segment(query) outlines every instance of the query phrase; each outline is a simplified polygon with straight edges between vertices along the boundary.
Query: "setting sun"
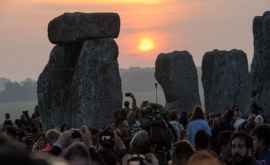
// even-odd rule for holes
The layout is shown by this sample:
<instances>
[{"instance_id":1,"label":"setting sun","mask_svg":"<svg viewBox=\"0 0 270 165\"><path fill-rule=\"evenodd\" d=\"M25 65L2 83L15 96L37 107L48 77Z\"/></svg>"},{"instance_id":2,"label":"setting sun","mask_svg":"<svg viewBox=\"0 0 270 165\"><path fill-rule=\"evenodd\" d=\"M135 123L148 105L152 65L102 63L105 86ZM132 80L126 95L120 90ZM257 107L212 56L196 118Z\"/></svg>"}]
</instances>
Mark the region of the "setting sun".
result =
<instances>
[{"instance_id":1,"label":"setting sun","mask_svg":"<svg viewBox=\"0 0 270 165\"><path fill-rule=\"evenodd\" d=\"M144 38L140 39L138 47L139 50L145 52L153 50L155 47L155 45L153 40L149 38Z\"/></svg>"}]
</instances>

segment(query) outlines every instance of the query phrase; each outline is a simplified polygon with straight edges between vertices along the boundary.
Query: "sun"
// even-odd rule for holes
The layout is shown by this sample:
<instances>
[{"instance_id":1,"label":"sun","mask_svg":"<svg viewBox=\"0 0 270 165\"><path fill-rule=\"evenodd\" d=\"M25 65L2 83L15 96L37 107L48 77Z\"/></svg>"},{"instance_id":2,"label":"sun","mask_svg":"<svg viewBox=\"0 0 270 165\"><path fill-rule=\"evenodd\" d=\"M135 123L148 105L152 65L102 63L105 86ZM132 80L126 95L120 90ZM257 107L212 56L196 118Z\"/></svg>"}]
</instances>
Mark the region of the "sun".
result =
<instances>
[{"instance_id":1,"label":"sun","mask_svg":"<svg viewBox=\"0 0 270 165\"><path fill-rule=\"evenodd\" d=\"M155 48L155 44L153 39L149 38L142 38L139 40L138 49L139 50L143 52L146 52L151 51Z\"/></svg>"}]
</instances>

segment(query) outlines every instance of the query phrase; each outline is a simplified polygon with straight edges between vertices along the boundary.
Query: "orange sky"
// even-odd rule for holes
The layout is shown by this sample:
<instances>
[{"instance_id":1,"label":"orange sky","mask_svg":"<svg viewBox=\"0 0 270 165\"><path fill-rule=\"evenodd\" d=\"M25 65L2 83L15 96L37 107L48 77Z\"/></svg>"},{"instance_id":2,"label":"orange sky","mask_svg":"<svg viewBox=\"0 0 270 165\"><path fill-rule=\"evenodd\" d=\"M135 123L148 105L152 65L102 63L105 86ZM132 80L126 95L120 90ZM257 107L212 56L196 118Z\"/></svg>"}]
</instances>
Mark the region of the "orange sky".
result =
<instances>
[{"instance_id":1,"label":"orange sky","mask_svg":"<svg viewBox=\"0 0 270 165\"><path fill-rule=\"evenodd\" d=\"M37 2L42 2L58 4L69 3L69 4L80 3L96 4L152 4L159 4L165 1L163 0L90 0L58 0L59 1L52 0L41 0Z\"/></svg>"},{"instance_id":2,"label":"orange sky","mask_svg":"<svg viewBox=\"0 0 270 165\"><path fill-rule=\"evenodd\" d=\"M252 45L253 41L251 27L253 17L263 13L270 5L270 0L249 1L245 0L142 0L1 0L0 5L0 19L1 23L0 32L1 36L0 41L1 58L0 63L0 77L6 77L18 80L27 77L37 78L38 74L41 72L48 60L50 50L53 45L49 43L47 36L47 25L50 20L59 15L65 12L72 12L76 11L87 12L118 12L121 17L121 31L120 36L117 40L120 49L119 62L121 67L140 66L142 67L153 66L157 55L161 52L166 52L176 50L189 50L192 54L197 65L200 65L204 52L214 49L228 49L237 48L242 49L248 53L249 60L251 59L253 51ZM155 48L148 52L139 51L138 46L141 38L149 38L153 40L155 44Z\"/></svg>"}]
</instances>

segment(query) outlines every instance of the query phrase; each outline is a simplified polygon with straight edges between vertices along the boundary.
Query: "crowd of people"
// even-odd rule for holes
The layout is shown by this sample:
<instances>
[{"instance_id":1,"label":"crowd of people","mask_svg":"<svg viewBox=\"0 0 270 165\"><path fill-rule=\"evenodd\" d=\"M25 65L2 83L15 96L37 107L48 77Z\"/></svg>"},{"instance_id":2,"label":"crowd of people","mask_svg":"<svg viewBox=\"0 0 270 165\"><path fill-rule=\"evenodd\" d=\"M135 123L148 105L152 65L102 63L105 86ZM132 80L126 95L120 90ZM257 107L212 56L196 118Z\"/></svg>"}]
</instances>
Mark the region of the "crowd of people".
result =
<instances>
[{"instance_id":1,"label":"crowd of people","mask_svg":"<svg viewBox=\"0 0 270 165\"><path fill-rule=\"evenodd\" d=\"M199 106L194 107L193 113L183 112L169 111L159 104L152 103L145 101L138 107L135 97L132 93L127 93L126 97L130 97L131 101L124 101L124 108L114 113L112 124L102 129L92 128L84 125L79 128L69 128L68 123L58 127L49 129L45 129L42 125L41 119L37 111L31 115L26 111L23 112L20 118L13 121L8 113L5 116L5 120L1 127L0 138L0 162L14 165L18 164L23 165L207 165L270 165L270 126L266 118L258 107L247 114L242 114L237 105L228 108L222 113L208 113Z\"/></svg>"}]
</instances>

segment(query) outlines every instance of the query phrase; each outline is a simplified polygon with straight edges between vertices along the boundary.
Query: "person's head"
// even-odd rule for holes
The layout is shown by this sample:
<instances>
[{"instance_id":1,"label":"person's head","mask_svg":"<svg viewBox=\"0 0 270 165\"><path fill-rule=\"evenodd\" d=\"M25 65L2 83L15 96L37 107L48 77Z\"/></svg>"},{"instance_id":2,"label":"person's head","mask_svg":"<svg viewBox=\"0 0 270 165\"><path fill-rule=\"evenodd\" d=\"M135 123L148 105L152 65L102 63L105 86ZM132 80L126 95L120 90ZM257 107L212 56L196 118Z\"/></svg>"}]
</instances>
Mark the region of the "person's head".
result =
<instances>
[{"instance_id":1,"label":"person's head","mask_svg":"<svg viewBox=\"0 0 270 165\"><path fill-rule=\"evenodd\" d=\"M233 106L232 109L234 112L234 119L236 119L240 117L241 115L240 111L238 106Z\"/></svg>"},{"instance_id":2,"label":"person's head","mask_svg":"<svg viewBox=\"0 0 270 165\"><path fill-rule=\"evenodd\" d=\"M175 121L173 120L178 120L178 113L175 111L171 112L170 111L169 118L170 120Z\"/></svg>"},{"instance_id":3,"label":"person's head","mask_svg":"<svg viewBox=\"0 0 270 165\"><path fill-rule=\"evenodd\" d=\"M31 157L29 152L28 152L23 144L19 143L16 142L2 135L0 135L0 160L1 164L7 164L14 165L18 164L23 165L34 165L34 163Z\"/></svg>"},{"instance_id":4,"label":"person's head","mask_svg":"<svg viewBox=\"0 0 270 165\"><path fill-rule=\"evenodd\" d=\"M55 129L51 129L47 131L45 135L46 141L50 144L54 144L57 140L61 134L60 131L59 131Z\"/></svg>"},{"instance_id":5,"label":"person's head","mask_svg":"<svg viewBox=\"0 0 270 165\"><path fill-rule=\"evenodd\" d=\"M261 108L257 103L252 103L251 108L251 113L254 115L258 115L258 114L263 112L262 106Z\"/></svg>"},{"instance_id":6,"label":"person's head","mask_svg":"<svg viewBox=\"0 0 270 165\"><path fill-rule=\"evenodd\" d=\"M229 122L235 119L234 118L235 113L233 109L228 108L225 113L224 115L224 119L225 121L229 121Z\"/></svg>"},{"instance_id":7,"label":"person's head","mask_svg":"<svg viewBox=\"0 0 270 165\"><path fill-rule=\"evenodd\" d=\"M36 110L35 110L32 115L31 118L34 119L39 119L40 117L40 115L38 111Z\"/></svg>"},{"instance_id":8,"label":"person's head","mask_svg":"<svg viewBox=\"0 0 270 165\"><path fill-rule=\"evenodd\" d=\"M119 131L119 136L123 137L122 138L130 136L129 135L129 125L127 120L122 120L117 123L116 124L117 129L118 128L120 132Z\"/></svg>"},{"instance_id":9,"label":"person's head","mask_svg":"<svg viewBox=\"0 0 270 165\"><path fill-rule=\"evenodd\" d=\"M179 121L185 128L188 123L188 113L184 111L182 112L181 112Z\"/></svg>"},{"instance_id":10,"label":"person's head","mask_svg":"<svg viewBox=\"0 0 270 165\"><path fill-rule=\"evenodd\" d=\"M257 153L262 152L264 150L269 148L270 146L270 125L263 124L265 125L260 125L255 128L252 133L253 138L254 142L254 146L256 154Z\"/></svg>"},{"instance_id":11,"label":"person's head","mask_svg":"<svg viewBox=\"0 0 270 165\"><path fill-rule=\"evenodd\" d=\"M200 106L196 106L193 111L192 116L192 120L203 119L205 119L205 115L203 110Z\"/></svg>"},{"instance_id":12,"label":"person's head","mask_svg":"<svg viewBox=\"0 0 270 165\"><path fill-rule=\"evenodd\" d=\"M192 155L190 159L189 160L187 165L222 165L222 164L218 159L214 153L211 153L207 151L199 151Z\"/></svg>"},{"instance_id":13,"label":"person's head","mask_svg":"<svg viewBox=\"0 0 270 165\"><path fill-rule=\"evenodd\" d=\"M151 144L149 135L148 134L145 130L141 130L141 131L136 132L134 136L132 138L129 145L130 145L130 149L132 153L139 154L145 154L150 152L150 144Z\"/></svg>"},{"instance_id":14,"label":"person's head","mask_svg":"<svg viewBox=\"0 0 270 165\"><path fill-rule=\"evenodd\" d=\"M27 118L29 118L29 111L28 110L24 110L23 112L22 110L22 114Z\"/></svg>"},{"instance_id":15,"label":"person's head","mask_svg":"<svg viewBox=\"0 0 270 165\"><path fill-rule=\"evenodd\" d=\"M188 119L188 113L184 111L182 113L181 111L180 118L183 119Z\"/></svg>"},{"instance_id":16,"label":"person's head","mask_svg":"<svg viewBox=\"0 0 270 165\"><path fill-rule=\"evenodd\" d=\"M15 122L15 124L17 128L21 128L22 127L22 123L20 119L16 119Z\"/></svg>"},{"instance_id":17,"label":"person's head","mask_svg":"<svg viewBox=\"0 0 270 165\"><path fill-rule=\"evenodd\" d=\"M93 144L93 145L97 145L98 144L98 140L100 139L98 139L99 135L98 137L99 133L99 130L95 128L89 128L90 131L92 136L91 136Z\"/></svg>"},{"instance_id":18,"label":"person's head","mask_svg":"<svg viewBox=\"0 0 270 165\"><path fill-rule=\"evenodd\" d=\"M10 119L10 114L8 113L5 114L5 119L8 120Z\"/></svg>"},{"instance_id":19,"label":"person's head","mask_svg":"<svg viewBox=\"0 0 270 165\"><path fill-rule=\"evenodd\" d=\"M149 105L149 101L145 100L141 103L141 104L140 108L143 109Z\"/></svg>"},{"instance_id":20,"label":"person's head","mask_svg":"<svg viewBox=\"0 0 270 165\"><path fill-rule=\"evenodd\" d=\"M256 124L257 125L262 125L264 123L264 119L262 115L257 115L254 120L254 121Z\"/></svg>"},{"instance_id":21,"label":"person's head","mask_svg":"<svg viewBox=\"0 0 270 165\"><path fill-rule=\"evenodd\" d=\"M210 135L209 137L208 133L203 130L200 130L196 133L195 138L195 148L198 150L207 150L209 147Z\"/></svg>"},{"instance_id":22,"label":"person's head","mask_svg":"<svg viewBox=\"0 0 270 165\"><path fill-rule=\"evenodd\" d=\"M130 104L129 101L125 101L124 104L124 108L130 109L128 108L130 108Z\"/></svg>"},{"instance_id":23,"label":"person's head","mask_svg":"<svg viewBox=\"0 0 270 165\"><path fill-rule=\"evenodd\" d=\"M173 165L185 165L191 156L194 154L195 150L191 144L187 141L180 141L174 144L173 156L172 159Z\"/></svg>"},{"instance_id":24,"label":"person's head","mask_svg":"<svg viewBox=\"0 0 270 165\"><path fill-rule=\"evenodd\" d=\"M67 148L65 149L63 153L63 157L68 161L70 165L89 165L89 164L91 161L90 154L86 145L82 143L78 142L76 142L72 144Z\"/></svg>"},{"instance_id":25,"label":"person's head","mask_svg":"<svg viewBox=\"0 0 270 165\"><path fill-rule=\"evenodd\" d=\"M113 113L113 123L117 126L120 124L122 124L120 123L127 119L127 115L125 111L117 111Z\"/></svg>"},{"instance_id":26,"label":"person's head","mask_svg":"<svg viewBox=\"0 0 270 165\"><path fill-rule=\"evenodd\" d=\"M233 134L231 140L231 148L232 160L234 164L241 164L241 162L244 162L249 158L253 156L253 141L251 137L247 134L243 132L237 132Z\"/></svg>"},{"instance_id":27,"label":"person's head","mask_svg":"<svg viewBox=\"0 0 270 165\"><path fill-rule=\"evenodd\" d=\"M7 126L9 127L6 127L5 131L7 135L11 138L16 139L17 137L17 129L16 128L12 126Z\"/></svg>"}]
</instances>

